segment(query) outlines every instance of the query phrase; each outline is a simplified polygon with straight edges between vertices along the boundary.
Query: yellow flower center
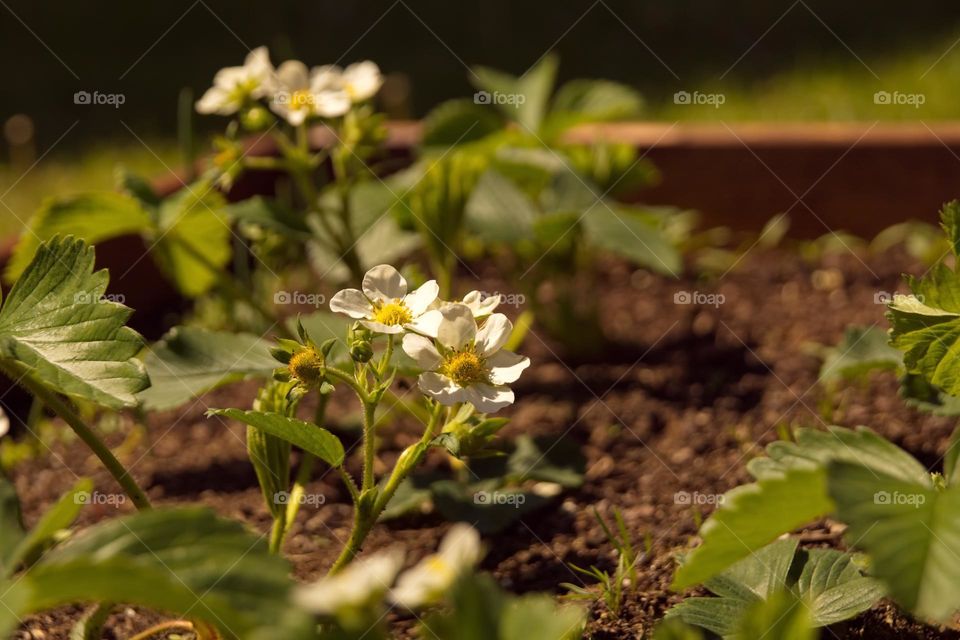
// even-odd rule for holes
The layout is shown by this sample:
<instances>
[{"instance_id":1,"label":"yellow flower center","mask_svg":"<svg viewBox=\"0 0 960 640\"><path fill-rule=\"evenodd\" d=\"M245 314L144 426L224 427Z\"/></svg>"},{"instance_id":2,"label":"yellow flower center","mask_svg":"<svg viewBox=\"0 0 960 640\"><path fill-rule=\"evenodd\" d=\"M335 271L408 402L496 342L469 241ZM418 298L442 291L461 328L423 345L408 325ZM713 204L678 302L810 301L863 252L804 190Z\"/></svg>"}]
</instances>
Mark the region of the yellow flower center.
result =
<instances>
[{"instance_id":1,"label":"yellow flower center","mask_svg":"<svg viewBox=\"0 0 960 640\"><path fill-rule=\"evenodd\" d=\"M434 574L445 577L452 576L454 572L452 567L447 563L445 559L438 555L432 555L425 560L425 566L428 571Z\"/></svg>"},{"instance_id":2,"label":"yellow flower center","mask_svg":"<svg viewBox=\"0 0 960 640\"><path fill-rule=\"evenodd\" d=\"M325 375L325 364L321 355L314 348L308 348L295 352L289 361L288 368L291 377L308 386L318 386L322 382Z\"/></svg>"},{"instance_id":3,"label":"yellow flower center","mask_svg":"<svg viewBox=\"0 0 960 640\"><path fill-rule=\"evenodd\" d=\"M473 384L489 384L490 380L489 374L484 365L483 359L472 349L452 352L446 356L440 368L440 372L461 387L467 387Z\"/></svg>"},{"instance_id":4,"label":"yellow flower center","mask_svg":"<svg viewBox=\"0 0 960 640\"><path fill-rule=\"evenodd\" d=\"M410 311L403 302L398 301L395 301L384 304L376 309L374 316L375 321L385 325L392 326L403 325L412 322L413 318Z\"/></svg>"},{"instance_id":5,"label":"yellow flower center","mask_svg":"<svg viewBox=\"0 0 960 640\"><path fill-rule=\"evenodd\" d=\"M290 104L290 108L294 110L309 109L313 104L313 96L308 90L297 90L291 95Z\"/></svg>"}]
</instances>

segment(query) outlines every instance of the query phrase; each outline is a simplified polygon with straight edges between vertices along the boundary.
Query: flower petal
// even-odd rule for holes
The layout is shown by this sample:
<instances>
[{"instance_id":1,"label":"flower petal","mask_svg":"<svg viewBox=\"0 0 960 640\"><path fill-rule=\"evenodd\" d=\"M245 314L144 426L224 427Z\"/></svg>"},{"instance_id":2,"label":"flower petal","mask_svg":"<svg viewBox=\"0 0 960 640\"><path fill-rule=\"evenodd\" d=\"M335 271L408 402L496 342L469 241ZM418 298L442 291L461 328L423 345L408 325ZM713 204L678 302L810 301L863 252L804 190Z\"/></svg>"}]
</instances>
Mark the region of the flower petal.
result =
<instances>
[{"instance_id":1,"label":"flower petal","mask_svg":"<svg viewBox=\"0 0 960 640\"><path fill-rule=\"evenodd\" d=\"M423 336L409 333L403 336L402 346L403 350L412 358L416 361L418 366L423 370L430 371L434 370L441 361L441 357L432 340Z\"/></svg>"},{"instance_id":2,"label":"flower petal","mask_svg":"<svg viewBox=\"0 0 960 640\"><path fill-rule=\"evenodd\" d=\"M298 60L287 60L279 65L276 71L276 77L282 87L289 91L295 91L309 88L309 72L305 64Z\"/></svg>"},{"instance_id":3,"label":"flower petal","mask_svg":"<svg viewBox=\"0 0 960 640\"><path fill-rule=\"evenodd\" d=\"M476 322L469 308L462 304L457 303L444 306L440 311L443 317L437 330L437 337L443 346L453 349L460 349L467 345L474 340L477 334Z\"/></svg>"},{"instance_id":4,"label":"flower petal","mask_svg":"<svg viewBox=\"0 0 960 640\"><path fill-rule=\"evenodd\" d=\"M425 283L414 291L408 294L404 298L404 302L408 308L415 317L424 313L437 298L439 294L439 287L436 280L430 280Z\"/></svg>"},{"instance_id":5,"label":"flower petal","mask_svg":"<svg viewBox=\"0 0 960 640\"><path fill-rule=\"evenodd\" d=\"M237 110L237 106L230 104L229 92L217 86L213 86L207 90L201 98L197 101L195 106L198 113L205 114L229 115L233 113Z\"/></svg>"},{"instance_id":6,"label":"flower petal","mask_svg":"<svg viewBox=\"0 0 960 640\"><path fill-rule=\"evenodd\" d=\"M353 101L360 102L367 100L375 95L379 90L383 82L382 75L378 66L373 61L365 61L347 66L343 73L343 82Z\"/></svg>"},{"instance_id":7,"label":"flower petal","mask_svg":"<svg viewBox=\"0 0 960 640\"><path fill-rule=\"evenodd\" d=\"M472 526L462 523L458 523L453 525L441 542L438 552L458 573L467 570L473 569L480 560L482 554L480 534Z\"/></svg>"},{"instance_id":8,"label":"flower petal","mask_svg":"<svg viewBox=\"0 0 960 640\"><path fill-rule=\"evenodd\" d=\"M339 90L326 90L313 94L313 107L315 112L322 117L330 118L342 116L349 111L351 104L350 98L345 91Z\"/></svg>"},{"instance_id":9,"label":"flower petal","mask_svg":"<svg viewBox=\"0 0 960 640\"><path fill-rule=\"evenodd\" d=\"M297 586L292 595L298 604L313 613L323 615L334 615L339 612L353 610L378 602L393 582L403 563L404 554L401 550L391 549L353 562L338 574L323 578L313 584Z\"/></svg>"},{"instance_id":10,"label":"flower petal","mask_svg":"<svg viewBox=\"0 0 960 640\"><path fill-rule=\"evenodd\" d=\"M404 332L404 327L400 325L390 325L370 320L360 320L361 324L375 333L390 334L396 335Z\"/></svg>"},{"instance_id":11,"label":"flower petal","mask_svg":"<svg viewBox=\"0 0 960 640\"><path fill-rule=\"evenodd\" d=\"M342 90L342 69L336 65L325 65L315 67L311 70L310 77L310 83L311 91L318 93L331 90Z\"/></svg>"},{"instance_id":12,"label":"flower petal","mask_svg":"<svg viewBox=\"0 0 960 640\"><path fill-rule=\"evenodd\" d=\"M243 66L249 77L257 80L260 86L254 93L254 97L262 97L265 86L274 72L273 66L270 60L268 50L266 46L260 46L251 51L246 57Z\"/></svg>"},{"instance_id":13,"label":"flower petal","mask_svg":"<svg viewBox=\"0 0 960 640\"><path fill-rule=\"evenodd\" d=\"M432 338L437 338L439 327L443 320L443 314L438 310L429 310L424 313L405 326L407 329Z\"/></svg>"},{"instance_id":14,"label":"flower petal","mask_svg":"<svg viewBox=\"0 0 960 640\"><path fill-rule=\"evenodd\" d=\"M465 390L456 385L453 381L441 375L434 372L423 372L418 379L418 386L423 393L435 399L443 405L452 405L466 400Z\"/></svg>"},{"instance_id":15,"label":"flower petal","mask_svg":"<svg viewBox=\"0 0 960 640\"><path fill-rule=\"evenodd\" d=\"M373 314L373 307L365 295L360 291L356 289L347 289L337 292L330 301L330 308L333 312L345 314L352 318L359 319L370 318Z\"/></svg>"},{"instance_id":16,"label":"flower petal","mask_svg":"<svg viewBox=\"0 0 960 640\"><path fill-rule=\"evenodd\" d=\"M486 363L490 370L491 376L491 381L495 384L500 385L516 381L522 373L530 364L529 358L517 354L509 351L500 350L490 356L486 359Z\"/></svg>"},{"instance_id":17,"label":"flower petal","mask_svg":"<svg viewBox=\"0 0 960 640\"><path fill-rule=\"evenodd\" d=\"M474 290L467 293L463 298L462 302L470 308L476 318L481 318L490 315L500 303L501 299L499 295L485 296L482 292Z\"/></svg>"},{"instance_id":18,"label":"flower petal","mask_svg":"<svg viewBox=\"0 0 960 640\"><path fill-rule=\"evenodd\" d=\"M363 291L373 302L380 302L403 298L407 292L407 282L394 267L385 264L376 266L367 271L363 279L362 286Z\"/></svg>"},{"instance_id":19,"label":"flower petal","mask_svg":"<svg viewBox=\"0 0 960 640\"><path fill-rule=\"evenodd\" d=\"M491 355L501 348L508 339L513 329L513 325L505 315L497 313L491 315L477 333L476 342L480 355L487 357Z\"/></svg>"},{"instance_id":20,"label":"flower petal","mask_svg":"<svg viewBox=\"0 0 960 640\"><path fill-rule=\"evenodd\" d=\"M472 403L481 413L493 413L513 403L515 398L513 391L505 386L494 386L483 384L475 384L466 388L464 394L466 401Z\"/></svg>"}]
</instances>

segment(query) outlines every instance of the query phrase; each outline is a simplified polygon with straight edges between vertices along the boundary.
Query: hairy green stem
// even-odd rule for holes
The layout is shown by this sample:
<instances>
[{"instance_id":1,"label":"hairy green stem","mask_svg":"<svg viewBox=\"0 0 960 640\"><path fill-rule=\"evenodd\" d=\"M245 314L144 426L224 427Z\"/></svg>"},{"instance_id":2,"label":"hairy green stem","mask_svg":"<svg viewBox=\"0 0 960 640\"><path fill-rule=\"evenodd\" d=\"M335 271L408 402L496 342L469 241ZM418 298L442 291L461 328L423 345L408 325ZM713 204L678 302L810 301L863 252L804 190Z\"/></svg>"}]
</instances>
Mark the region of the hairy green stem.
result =
<instances>
[{"instance_id":1,"label":"hairy green stem","mask_svg":"<svg viewBox=\"0 0 960 640\"><path fill-rule=\"evenodd\" d=\"M393 471L372 505L364 505L358 498L355 507L354 524L349 539L331 568L328 575L336 574L352 561L360 552L365 539L387 506L402 482L419 463L427 452L430 443L435 436L442 412L442 408L438 403L432 410L430 420L419 443L403 453Z\"/></svg>"},{"instance_id":2,"label":"hairy green stem","mask_svg":"<svg viewBox=\"0 0 960 640\"><path fill-rule=\"evenodd\" d=\"M364 492L373 488L375 483L374 472L374 463L376 448L375 418L376 408L376 404L368 401L364 403L363 410L363 478L361 487Z\"/></svg>"},{"instance_id":3,"label":"hairy green stem","mask_svg":"<svg viewBox=\"0 0 960 640\"><path fill-rule=\"evenodd\" d=\"M145 510L151 507L149 499L133 478L105 444L81 418L72 406L58 394L50 390L36 379L21 364L11 361L0 362L0 370L12 380L23 387L63 419L89 448L94 452L131 500L138 510Z\"/></svg>"}]
</instances>

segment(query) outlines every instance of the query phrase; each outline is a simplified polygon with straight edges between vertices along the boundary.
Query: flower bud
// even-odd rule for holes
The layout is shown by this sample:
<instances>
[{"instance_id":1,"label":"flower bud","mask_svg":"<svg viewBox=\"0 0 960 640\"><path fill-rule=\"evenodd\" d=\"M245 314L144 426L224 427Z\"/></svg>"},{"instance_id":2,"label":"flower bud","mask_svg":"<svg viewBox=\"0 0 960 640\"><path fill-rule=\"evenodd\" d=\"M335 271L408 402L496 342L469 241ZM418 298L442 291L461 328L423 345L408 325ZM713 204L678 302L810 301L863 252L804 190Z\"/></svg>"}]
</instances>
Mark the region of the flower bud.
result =
<instances>
[{"instance_id":1,"label":"flower bud","mask_svg":"<svg viewBox=\"0 0 960 640\"><path fill-rule=\"evenodd\" d=\"M355 362L362 363L369 362L373 355L373 350L372 346L368 341L358 340L351 343L350 348L350 353L351 357Z\"/></svg>"},{"instance_id":2,"label":"flower bud","mask_svg":"<svg viewBox=\"0 0 960 640\"><path fill-rule=\"evenodd\" d=\"M373 336L372 332L358 322L353 324L348 333L348 337L349 349L351 357L355 362L362 363L369 362L373 355L373 349L371 343Z\"/></svg>"},{"instance_id":3,"label":"flower bud","mask_svg":"<svg viewBox=\"0 0 960 640\"><path fill-rule=\"evenodd\" d=\"M273 119L269 111L263 107L258 105L249 108L242 113L240 117L241 124L245 130L253 132L260 131L268 127Z\"/></svg>"}]
</instances>

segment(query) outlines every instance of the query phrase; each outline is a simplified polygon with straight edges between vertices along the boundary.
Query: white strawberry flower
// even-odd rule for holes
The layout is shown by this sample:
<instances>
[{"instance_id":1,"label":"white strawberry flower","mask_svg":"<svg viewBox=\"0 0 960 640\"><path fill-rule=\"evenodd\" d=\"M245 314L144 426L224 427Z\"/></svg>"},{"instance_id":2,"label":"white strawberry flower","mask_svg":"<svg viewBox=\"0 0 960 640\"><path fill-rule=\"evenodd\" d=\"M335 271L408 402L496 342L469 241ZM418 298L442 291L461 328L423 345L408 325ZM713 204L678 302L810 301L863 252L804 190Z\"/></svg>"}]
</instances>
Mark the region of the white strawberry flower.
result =
<instances>
[{"instance_id":1,"label":"white strawberry flower","mask_svg":"<svg viewBox=\"0 0 960 640\"><path fill-rule=\"evenodd\" d=\"M218 71L214 78L214 83L196 103L196 111L204 114L231 115L238 112L247 102L266 96L269 82L274 70L266 47L261 46L253 50L247 55L243 66L227 67Z\"/></svg>"},{"instance_id":2,"label":"white strawberry flower","mask_svg":"<svg viewBox=\"0 0 960 640\"><path fill-rule=\"evenodd\" d=\"M362 290L352 289L341 290L330 300L330 309L358 320L371 331L387 334L399 334L409 330L431 336L435 335L442 316L440 311L429 309L440 293L436 280L430 280L409 294L407 282L395 268L389 265L379 265L370 269L363 278Z\"/></svg>"},{"instance_id":3,"label":"white strawberry flower","mask_svg":"<svg viewBox=\"0 0 960 640\"><path fill-rule=\"evenodd\" d=\"M461 302L469 308L475 318L480 319L492 314L499 304L501 299L499 295L487 295L477 290L466 293Z\"/></svg>"},{"instance_id":4,"label":"white strawberry flower","mask_svg":"<svg viewBox=\"0 0 960 640\"><path fill-rule=\"evenodd\" d=\"M367 101L377 93L383 84L383 77L378 65L370 60L348 65L344 70L335 65L327 65L316 69L315 86L316 90L343 91L349 98L350 102L354 104Z\"/></svg>"},{"instance_id":5,"label":"white strawberry flower","mask_svg":"<svg viewBox=\"0 0 960 640\"><path fill-rule=\"evenodd\" d=\"M349 97L345 91L326 87L324 77L324 67L318 67L310 71L305 64L297 60L287 60L279 66L271 82L272 93L271 108L289 123L296 126L313 117L334 117L341 116L349 110L351 102Z\"/></svg>"},{"instance_id":6,"label":"white strawberry flower","mask_svg":"<svg viewBox=\"0 0 960 640\"><path fill-rule=\"evenodd\" d=\"M428 556L415 566L400 575L396 586L389 595L395 604L411 609L439 602L460 576L474 569L481 559L482 553L480 536L474 528L466 524L458 523L453 526L444 538L437 553Z\"/></svg>"},{"instance_id":7,"label":"white strawberry flower","mask_svg":"<svg viewBox=\"0 0 960 640\"><path fill-rule=\"evenodd\" d=\"M394 581L403 564L404 554L396 549L379 553L352 563L335 575L326 577L313 584L300 586L294 592L294 599L297 604L317 615L333 616L339 613L350 613L363 608L378 605Z\"/></svg>"},{"instance_id":8,"label":"white strawberry flower","mask_svg":"<svg viewBox=\"0 0 960 640\"><path fill-rule=\"evenodd\" d=\"M455 303L444 306L440 312L442 318L437 328L436 341L415 333L404 336L402 345L405 352L416 361L423 372L419 375L418 384L421 391L444 405L468 402L485 414L495 412L514 402L514 393L507 385L517 380L530 363L529 358L501 349L512 332L512 324L506 316L498 313L492 313L480 329L470 308L463 304Z\"/></svg>"},{"instance_id":9,"label":"white strawberry flower","mask_svg":"<svg viewBox=\"0 0 960 640\"><path fill-rule=\"evenodd\" d=\"M1 407L0 409L0 439L4 436L9 432L10 424L9 418L5 412Z\"/></svg>"}]
</instances>

